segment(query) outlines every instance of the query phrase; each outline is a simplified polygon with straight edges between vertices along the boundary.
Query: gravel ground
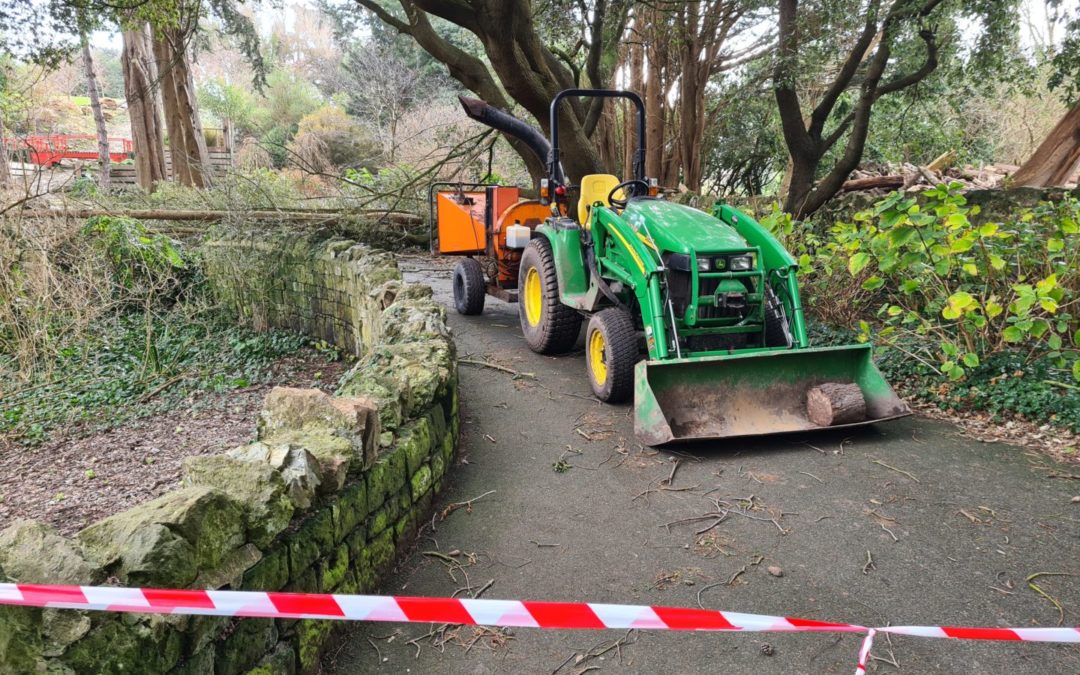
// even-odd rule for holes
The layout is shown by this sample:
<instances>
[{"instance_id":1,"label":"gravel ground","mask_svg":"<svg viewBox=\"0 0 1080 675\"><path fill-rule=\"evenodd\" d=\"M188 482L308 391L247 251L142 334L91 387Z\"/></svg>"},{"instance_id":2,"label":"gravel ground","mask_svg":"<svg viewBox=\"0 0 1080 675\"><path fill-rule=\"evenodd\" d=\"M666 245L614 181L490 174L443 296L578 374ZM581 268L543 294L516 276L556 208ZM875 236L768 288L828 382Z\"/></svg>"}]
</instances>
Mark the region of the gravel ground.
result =
<instances>
[{"instance_id":1,"label":"gravel ground","mask_svg":"<svg viewBox=\"0 0 1080 675\"><path fill-rule=\"evenodd\" d=\"M223 393L196 392L175 409L165 414L136 419L106 431L83 436L77 428L60 431L48 443L31 448L12 445L0 454L0 530L18 518L29 518L54 525L62 534L71 535L95 521L161 495L178 486L184 457L220 453L254 438L256 420L266 394L276 385L321 388L331 392L348 364L329 360L312 350L305 350L280 360L273 366L271 382Z\"/></svg>"}]
</instances>

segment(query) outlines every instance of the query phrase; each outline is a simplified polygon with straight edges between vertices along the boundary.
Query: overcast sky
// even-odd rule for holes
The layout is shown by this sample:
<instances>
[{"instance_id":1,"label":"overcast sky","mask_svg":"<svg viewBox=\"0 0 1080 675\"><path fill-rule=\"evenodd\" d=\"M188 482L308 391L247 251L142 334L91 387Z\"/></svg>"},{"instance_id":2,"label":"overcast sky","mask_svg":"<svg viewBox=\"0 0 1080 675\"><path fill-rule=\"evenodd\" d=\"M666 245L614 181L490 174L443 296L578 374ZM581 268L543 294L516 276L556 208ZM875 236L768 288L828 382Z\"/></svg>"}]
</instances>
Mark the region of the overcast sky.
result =
<instances>
[{"instance_id":1,"label":"overcast sky","mask_svg":"<svg viewBox=\"0 0 1080 675\"><path fill-rule=\"evenodd\" d=\"M294 20L294 8L300 6L314 7L315 3L310 0L278 0L272 3L265 0L253 0L249 6L254 9L256 21L261 31L268 31L271 25L279 18L283 17L285 27L291 27ZM1048 30L1046 0L1023 0L1025 25L1021 37L1025 48L1045 44ZM119 50L121 46L120 34L100 31L93 35L92 42L97 46ZM1080 0L1064 0L1061 4L1062 16L1074 15ZM1062 27L1058 26L1055 34L1051 36L1055 42L1061 41Z\"/></svg>"}]
</instances>

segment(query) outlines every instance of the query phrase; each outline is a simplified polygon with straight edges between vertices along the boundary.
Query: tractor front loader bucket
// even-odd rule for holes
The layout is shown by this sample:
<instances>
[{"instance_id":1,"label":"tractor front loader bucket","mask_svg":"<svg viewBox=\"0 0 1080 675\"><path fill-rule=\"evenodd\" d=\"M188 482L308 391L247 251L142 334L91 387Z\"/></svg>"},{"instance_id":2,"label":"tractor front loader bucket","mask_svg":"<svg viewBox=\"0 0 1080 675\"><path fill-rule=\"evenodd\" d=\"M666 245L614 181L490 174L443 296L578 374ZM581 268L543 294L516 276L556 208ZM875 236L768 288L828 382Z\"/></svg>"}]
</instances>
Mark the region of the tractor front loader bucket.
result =
<instances>
[{"instance_id":1,"label":"tractor front loader bucket","mask_svg":"<svg viewBox=\"0 0 1080 675\"><path fill-rule=\"evenodd\" d=\"M635 434L641 442L651 445L685 441L717 439L853 427L910 415L912 411L897 396L873 364L869 344L836 347L810 348L638 362L635 372ZM807 416L806 399L809 388L826 383L858 384L866 403L866 416L863 421L826 427L815 425Z\"/></svg>"}]
</instances>

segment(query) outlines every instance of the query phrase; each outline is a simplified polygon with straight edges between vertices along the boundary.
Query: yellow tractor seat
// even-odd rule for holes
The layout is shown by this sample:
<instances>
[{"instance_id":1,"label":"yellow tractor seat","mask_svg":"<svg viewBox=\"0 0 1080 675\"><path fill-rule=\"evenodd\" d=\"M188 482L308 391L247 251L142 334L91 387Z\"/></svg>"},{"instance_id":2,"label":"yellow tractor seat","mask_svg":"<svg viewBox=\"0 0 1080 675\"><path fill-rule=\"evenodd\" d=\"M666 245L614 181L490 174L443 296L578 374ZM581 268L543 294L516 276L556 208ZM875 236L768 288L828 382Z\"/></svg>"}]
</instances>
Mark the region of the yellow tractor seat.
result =
<instances>
[{"instance_id":1,"label":"yellow tractor seat","mask_svg":"<svg viewBox=\"0 0 1080 675\"><path fill-rule=\"evenodd\" d=\"M588 225L589 209L594 203L599 202L606 206L610 206L607 195L621 182L616 176L608 174L591 174L582 177L580 187L580 195L578 205L578 214L579 222L584 226Z\"/></svg>"}]
</instances>

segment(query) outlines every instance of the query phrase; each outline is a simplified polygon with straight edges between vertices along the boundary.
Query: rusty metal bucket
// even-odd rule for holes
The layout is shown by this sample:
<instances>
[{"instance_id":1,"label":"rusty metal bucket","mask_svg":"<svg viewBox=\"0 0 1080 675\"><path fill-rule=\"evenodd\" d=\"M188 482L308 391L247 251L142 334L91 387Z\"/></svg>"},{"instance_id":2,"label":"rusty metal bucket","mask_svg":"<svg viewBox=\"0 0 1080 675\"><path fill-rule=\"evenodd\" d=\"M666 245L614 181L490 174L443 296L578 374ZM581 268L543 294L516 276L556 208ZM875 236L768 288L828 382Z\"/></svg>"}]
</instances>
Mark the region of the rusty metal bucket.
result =
<instances>
[{"instance_id":1,"label":"rusty metal bucket","mask_svg":"<svg viewBox=\"0 0 1080 675\"><path fill-rule=\"evenodd\" d=\"M870 345L763 351L706 357L638 362L635 372L635 434L642 443L656 445L674 442L731 438L854 427L898 418L911 414L910 408L900 400L872 362ZM866 402L867 415L865 421L827 427L817 426L806 415L806 395L810 388L827 382L858 383Z\"/></svg>"}]
</instances>

